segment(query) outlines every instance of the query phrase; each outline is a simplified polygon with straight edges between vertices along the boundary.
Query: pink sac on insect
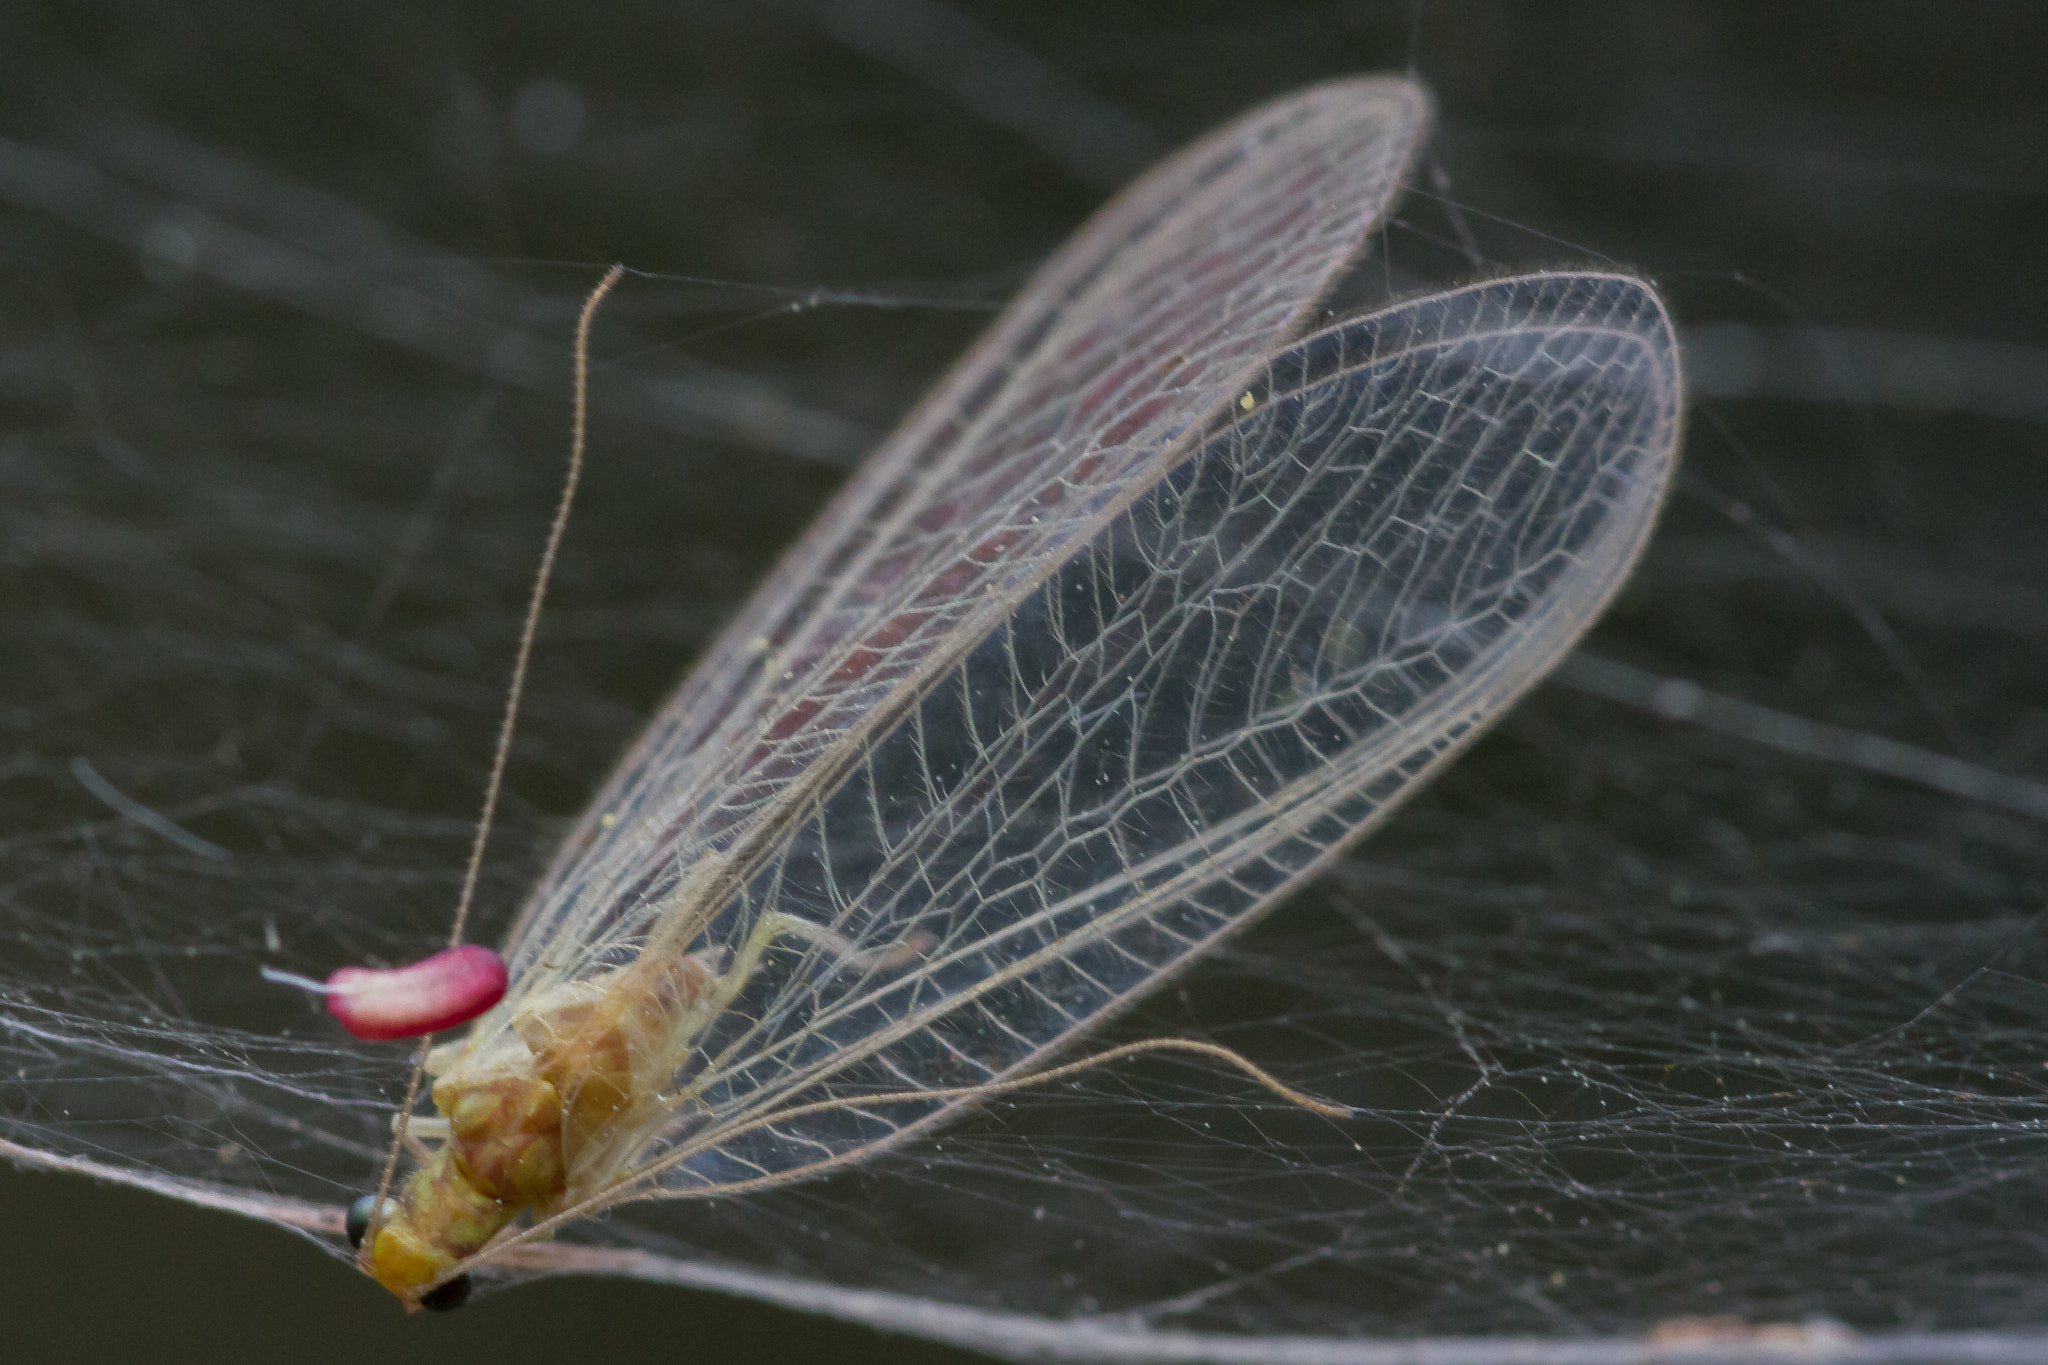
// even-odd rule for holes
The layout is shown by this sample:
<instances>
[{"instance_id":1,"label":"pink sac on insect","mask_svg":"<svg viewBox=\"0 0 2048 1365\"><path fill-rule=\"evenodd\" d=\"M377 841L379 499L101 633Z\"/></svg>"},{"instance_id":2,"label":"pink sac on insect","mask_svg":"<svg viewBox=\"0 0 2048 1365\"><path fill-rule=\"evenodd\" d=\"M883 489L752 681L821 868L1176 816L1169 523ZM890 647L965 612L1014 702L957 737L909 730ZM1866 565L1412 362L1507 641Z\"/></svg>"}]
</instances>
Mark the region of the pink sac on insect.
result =
<instances>
[{"instance_id":1,"label":"pink sac on insect","mask_svg":"<svg viewBox=\"0 0 2048 1365\"><path fill-rule=\"evenodd\" d=\"M373 1042L418 1037L466 1023L492 1008L504 996L508 981L507 965L495 951L479 945L465 945L448 949L405 967L386 969L343 967L329 977L324 991L329 1011L355 1037Z\"/></svg>"}]
</instances>

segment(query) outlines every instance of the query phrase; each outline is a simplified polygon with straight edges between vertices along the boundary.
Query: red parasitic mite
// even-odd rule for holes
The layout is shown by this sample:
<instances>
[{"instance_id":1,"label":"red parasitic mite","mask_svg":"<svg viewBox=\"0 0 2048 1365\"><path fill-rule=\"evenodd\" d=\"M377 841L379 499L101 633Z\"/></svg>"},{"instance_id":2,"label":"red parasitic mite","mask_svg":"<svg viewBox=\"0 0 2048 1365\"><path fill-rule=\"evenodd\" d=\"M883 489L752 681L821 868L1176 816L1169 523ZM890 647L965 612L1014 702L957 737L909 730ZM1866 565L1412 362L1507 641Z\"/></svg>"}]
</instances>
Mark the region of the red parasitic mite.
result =
<instances>
[{"instance_id":1,"label":"red parasitic mite","mask_svg":"<svg viewBox=\"0 0 2048 1365\"><path fill-rule=\"evenodd\" d=\"M460 945L402 967L383 969L351 966L338 969L323 984L267 968L262 974L268 979L312 990L325 996L330 1013L355 1037L373 1042L419 1037L465 1024L485 1013L505 996L509 973L499 953L479 945Z\"/></svg>"}]
</instances>

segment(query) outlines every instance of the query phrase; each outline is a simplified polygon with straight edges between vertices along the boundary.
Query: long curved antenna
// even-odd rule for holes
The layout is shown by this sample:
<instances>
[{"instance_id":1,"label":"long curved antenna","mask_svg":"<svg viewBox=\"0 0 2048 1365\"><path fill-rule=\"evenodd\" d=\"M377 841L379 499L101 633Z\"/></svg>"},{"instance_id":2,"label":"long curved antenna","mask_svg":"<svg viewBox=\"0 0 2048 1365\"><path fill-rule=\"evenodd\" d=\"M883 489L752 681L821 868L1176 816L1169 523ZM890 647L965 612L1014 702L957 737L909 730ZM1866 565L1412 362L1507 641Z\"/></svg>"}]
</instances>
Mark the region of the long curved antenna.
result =
<instances>
[{"instance_id":1,"label":"long curved antenna","mask_svg":"<svg viewBox=\"0 0 2048 1365\"><path fill-rule=\"evenodd\" d=\"M569 459L560 496L543 550L521 630L486 789L449 937L450 949L461 944L501 790L541 610L581 476L587 438L589 339L596 311L624 274L625 266L614 263L588 296L579 315L574 344L573 416ZM371 1224L362 1240L359 1263L366 1265L385 1217L386 1206L409 1121L422 1086L431 1038L423 1036L415 1055L377 1188Z\"/></svg>"},{"instance_id":2,"label":"long curved antenna","mask_svg":"<svg viewBox=\"0 0 2048 1365\"><path fill-rule=\"evenodd\" d=\"M574 344L574 396L570 454L561 492L536 574L521 631L481 812L473 839L449 939L449 947L460 945L480 874L481 863L494 820L540 614L581 475L587 436L589 340L595 313L625 272L623 265L614 264L591 292L579 315Z\"/></svg>"},{"instance_id":3,"label":"long curved antenna","mask_svg":"<svg viewBox=\"0 0 2048 1365\"><path fill-rule=\"evenodd\" d=\"M1127 1042L1042 1071L980 1083L841 1097L776 1109L711 1136L708 1141L676 1151L636 1171L620 1183L518 1231L502 1235L416 1291L422 1296L519 1246L546 1239L560 1226L620 1204L670 1198L724 1198L736 1193L782 1186L860 1161L866 1155L858 1149L828 1157L803 1168L714 1187L680 1191L635 1189L660 1173L731 1138L811 1114L897 1103L925 1103L939 1099L976 1099L1037 1088L1138 1055L1173 1052L1206 1057L1225 1063L1289 1104L1333 1121L1357 1116L1361 1110L1327 1101L1288 1085L1236 1050L1201 1039L1164 1037Z\"/></svg>"}]
</instances>

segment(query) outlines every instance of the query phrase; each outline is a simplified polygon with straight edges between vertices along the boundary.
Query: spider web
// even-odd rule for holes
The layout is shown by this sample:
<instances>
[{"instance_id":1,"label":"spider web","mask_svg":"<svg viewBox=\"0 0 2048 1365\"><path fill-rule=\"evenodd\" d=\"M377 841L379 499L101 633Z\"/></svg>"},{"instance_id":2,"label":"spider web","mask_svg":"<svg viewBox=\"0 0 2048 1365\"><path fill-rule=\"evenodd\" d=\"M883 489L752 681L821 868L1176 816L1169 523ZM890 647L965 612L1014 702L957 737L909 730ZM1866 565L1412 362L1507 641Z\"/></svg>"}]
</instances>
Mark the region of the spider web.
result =
<instances>
[{"instance_id":1,"label":"spider web","mask_svg":"<svg viewBox=\"0 0 2048 1365\"><path fill-rule=\"evenodd\" d=\"M1240 1333L1282 1359L1284 1337L1637 1336L1683 1314L1836 1321L1856 1330L2028 1330L2047 1317L2040 1238L2048 968L2039 802L2044 620L2036 426L1970 416L1971 383L1936 345L1898 341L1859 383L1784 315L1699 288L1680 312L1773 331L1813 373L1724 366L1690 440L1688 476L1634 584L1576 659L1390 825L1276 915L1099 1036L1203 1035L1372 1113L1342 1128L1283 1107L1215 1069L1157 1059L1004 1100L856 1173L738 1202L624 1210L574 1237L651 1279L767 1272L792 1300L854 1314L803 1286L885 1291L899 1302L1022 1315L1146 1342L1168 1331ZM9 275L0 536L8 554L0 759L0 1136L27 1149L222 1191L339 1204L373 1171L400 1068L255 977L262 962L406 961L442 934L563 421L547 392L573 284L506 284L473 251L427 254L433 223L385 239L399 274L352 273L305 225L349 226L298 195L321 178L260 141L208 140L157 116L121 124L9 123L7 251L37 268ZM633 365L614 377L612 426L551 612L485 897L502 925L608 760L832 484L832 468L914 394L922 371L892 351L871 370L835 370L804 347L876 345L877 320L838 309L768 365ZM296 243L323 296L209 281L181 245L212 222ZM1465 273L1457 222L1425 199L1354 288L1363 298ZM1660 221L1600 236L1579 207L1539 221L1674 270L1700 256ZM441 338L460 369L419 366L419 317L489 315L494 343ZM1892 337L1971 326L1906 278ZM706 297L676 285L620 319L622 333L661 334ZM1474 218L1488 263L1521 265L1573 254ZM1455 197L1505 209L1516 188L1453 138L1479 166ZM934 364L974 325L933 311L913 344ZM502 340L508 318L534 339L530 371ZM1720 357L1755 358L1754 336L1719 331ZM1820 402L1745 401L1772 384Z\"/></svg>"}]
</instances>

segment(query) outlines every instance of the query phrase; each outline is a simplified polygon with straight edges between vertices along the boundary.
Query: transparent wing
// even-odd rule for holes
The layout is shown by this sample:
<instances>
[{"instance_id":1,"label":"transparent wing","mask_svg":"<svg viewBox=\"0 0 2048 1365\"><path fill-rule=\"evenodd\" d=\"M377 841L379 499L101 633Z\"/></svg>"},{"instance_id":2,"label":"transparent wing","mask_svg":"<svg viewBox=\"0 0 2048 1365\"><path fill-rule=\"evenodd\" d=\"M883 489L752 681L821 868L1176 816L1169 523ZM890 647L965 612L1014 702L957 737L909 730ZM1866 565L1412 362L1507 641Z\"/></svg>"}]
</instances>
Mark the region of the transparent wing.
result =
<instances>
[{"instance_id":1,"label":"transparent wing","mask_svg":"<svg viewBox=\"0 0 2048 1365\"><path fill-rule=\"evenodd\" d=\"M1168 159L1115 199L1044 268L993 329L860 472L651 725L570 839L510 936L515 975L538 962L597 957L596 943L618 939L704 847L727 846L801 779L830 780L827 767L987 627L1162 448L1237 395L1260 358L1293 333L1382 220L1427 129L1428 100L1411 82L1377 77L1318 86L1253 112Z\"/></svg>"},{"instance_id":2,"label":"transparent wing","mask_svg":"<svg viewBox=\"0 0 2048 1365\"><path fill-rule=\"evenodd\" d=\"M1249 411L1163 465L1131 503L1070 544L1058 568L822 793L712 926L711 941L733 944L770 911L828 925L860 950L924 944L911 966L798 943L772 954L703 1045L702 1070L684 1081L698 1103L662 1177L671 1188L703 1188L797 1172L900 1134L943 1109L941 1101L875 1104L749 1127L789 1105L984 1082L1019 1070L1253 915L1381 817L1556 663L1621 583L1645 540L1675 459L1681 382L1670 321L1646 284L1604 273L1513 278L1413 302L1321 332L1280 355L1249 390Z\"/></svg>"}]
</instances>

